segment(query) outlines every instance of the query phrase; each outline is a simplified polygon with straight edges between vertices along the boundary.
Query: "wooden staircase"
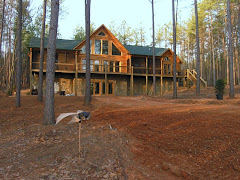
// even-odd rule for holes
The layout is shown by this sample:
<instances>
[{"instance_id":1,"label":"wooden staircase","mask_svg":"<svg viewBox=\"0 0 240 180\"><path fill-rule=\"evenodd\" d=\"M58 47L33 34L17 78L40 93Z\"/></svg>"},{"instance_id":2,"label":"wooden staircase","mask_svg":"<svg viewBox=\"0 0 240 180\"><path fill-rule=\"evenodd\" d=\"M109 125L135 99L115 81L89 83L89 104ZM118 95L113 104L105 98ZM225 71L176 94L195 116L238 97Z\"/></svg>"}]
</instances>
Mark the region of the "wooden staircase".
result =
<instances>
[{"instance_id":1,"label":"wooden staircase","mask_svg":"<svg viewBox=\"0 0 240 180\"><path fill-rule=\"evenodd\" d=\"M197 82L197 72L195 70L191 70L191 72L188 68L187 70L187 81L188 81L192 82L193 86L196 86ZM201 76L200 79L200 85L202 88L206 88L207 87L207 83Z\"/></svg>"}]
</instances>

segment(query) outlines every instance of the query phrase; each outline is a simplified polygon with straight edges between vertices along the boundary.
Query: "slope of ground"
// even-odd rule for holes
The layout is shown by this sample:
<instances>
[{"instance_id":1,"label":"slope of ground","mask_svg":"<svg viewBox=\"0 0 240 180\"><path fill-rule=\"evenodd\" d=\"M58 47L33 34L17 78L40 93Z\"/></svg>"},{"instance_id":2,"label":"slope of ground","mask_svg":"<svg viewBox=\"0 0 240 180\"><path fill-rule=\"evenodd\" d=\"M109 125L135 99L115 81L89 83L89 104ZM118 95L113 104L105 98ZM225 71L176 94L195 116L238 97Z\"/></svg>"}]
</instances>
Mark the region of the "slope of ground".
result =
<instances>
[{"instance_id":1,"label":"slope of ground","mask_svg":"<svg viewBox=\"0 0 240 180\"><path fill-rule=\"evenodd\" d=\"M134 97L93 97L92 105L88 107L83 106L83 97L71 97L55 96L55 116L67 112L75 112L79 109L92 112L91 120L82 122L81 137L81 159L78 154L78 124L68 125L66 124L70 118L62 121L59 125L47 126L42 126L43 112L43 104L38 102L36 96L22 96L22 108L15 109L15 98L0 94L0 179L240 179L240 99L239 88L236 88L236 98L232 99L225 97L223 101L215 100L213 88L201 91L201 95L196 96L193 90L179 90L179 98L175 100L171 99L171 94L165 94L163 98L142 96Z\"/></svg>"}]
</instances>

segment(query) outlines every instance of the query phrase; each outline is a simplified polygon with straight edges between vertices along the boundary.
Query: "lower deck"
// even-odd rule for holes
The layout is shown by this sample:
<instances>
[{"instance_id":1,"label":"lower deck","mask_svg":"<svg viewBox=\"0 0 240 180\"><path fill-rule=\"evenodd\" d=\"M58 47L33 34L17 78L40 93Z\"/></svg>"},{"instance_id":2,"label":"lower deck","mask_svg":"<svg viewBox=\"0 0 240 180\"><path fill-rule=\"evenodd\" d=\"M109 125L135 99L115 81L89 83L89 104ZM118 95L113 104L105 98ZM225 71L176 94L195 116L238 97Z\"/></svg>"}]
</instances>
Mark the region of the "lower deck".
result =
<instances>
[{"instance_id":1,"label":"lower deck","mask_svg":"<svg viewBox=\"0 0 240 180\"><path fill-rule=\"evenodd\" d=\"M91 73L91 94L97 96L106 96L104 95L113 96L119 96L142 95L152 95L153 91L153 75L148 75L146 76L134 74L127 74L123 75L121 72L121 75L116 73L101 74L99 73ZM63 94L68 95L74 95L81 96L85 95L85 86L86 82L85 77L85 73L65 73L55 72L55 80L54 85L55 93ZM172 90L173 86L173 78L171 77L156 76L156 95L160 95ZM33 71L31 75L31 90L38 90L38 72ZM179 76L177 78L177 86L185 86L185 77ZM45 71L44 74L44 87L43 91L45 91Z\"/></svg>"}]
</instances>

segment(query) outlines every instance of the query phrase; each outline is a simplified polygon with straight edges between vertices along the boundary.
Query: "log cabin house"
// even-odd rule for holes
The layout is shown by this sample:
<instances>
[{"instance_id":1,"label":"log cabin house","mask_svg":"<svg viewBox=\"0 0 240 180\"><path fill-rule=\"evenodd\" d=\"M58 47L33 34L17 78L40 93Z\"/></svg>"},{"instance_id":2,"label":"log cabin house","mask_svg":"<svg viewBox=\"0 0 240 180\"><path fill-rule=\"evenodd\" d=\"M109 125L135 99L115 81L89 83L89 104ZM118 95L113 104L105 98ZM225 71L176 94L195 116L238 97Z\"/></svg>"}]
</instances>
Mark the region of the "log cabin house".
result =
<instances>
[{"instance_id":1,"label":"log cabin house","mask_svg":"<svg viewBox=\"0 0 240 180\"><path fill-rule=\"evenodd\" d=\"M91 91L92 95L113 95L117 96L132 95L151 95L153 91L153 68L152 47L134 46L121 44L117 38L102 24L98 29L93 32L90 37L91 57L90 63L91 75ZM56 44L55 77L55 93L65 92L65 94L80 95L80 96L85 94L85 80L86 66L85 41L67 40L58 39ZM157 95L171 90L173 83L173 53L170 49L156 48L156 91ZM38 79L40 52L40 38L32 38L29 46L30 50L29 56L30 58L30 91L38 89ZM186 72L181 69L182 62L177 56L177 81L179 86L182 86L186 84ZM47 52L47 38L45 41L44 68L44 79L45 79Z\"/></svg>"}]
</instances>

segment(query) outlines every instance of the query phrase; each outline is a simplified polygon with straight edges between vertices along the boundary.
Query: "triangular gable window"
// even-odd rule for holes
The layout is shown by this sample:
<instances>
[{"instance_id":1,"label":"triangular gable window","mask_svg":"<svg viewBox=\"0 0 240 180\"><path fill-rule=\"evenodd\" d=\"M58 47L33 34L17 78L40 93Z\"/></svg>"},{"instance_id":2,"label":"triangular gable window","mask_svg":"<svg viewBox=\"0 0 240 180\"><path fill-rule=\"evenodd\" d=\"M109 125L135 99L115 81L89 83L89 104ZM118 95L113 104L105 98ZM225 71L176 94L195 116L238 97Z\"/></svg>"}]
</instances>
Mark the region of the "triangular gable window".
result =
<instances>
[{"instance_id":1,"label":"triangular gable window","mask_svg":"<svg viewBox=\"0 0 240 180\"><path fill-rule=\"evenodd\" d=\"M98 35L103 36L105 36L105 33L101 31Z\"/></svg>"},{"instance_id":2,"label":"triangular gable window","mask_svg":"<svg viewBox=\"0 0 240 180\"><path fill-rule=\"evenodd\" d=\"M112 45L112 55L121 55L121 51L113 44Z\"/></svg>"}]
</instances>

